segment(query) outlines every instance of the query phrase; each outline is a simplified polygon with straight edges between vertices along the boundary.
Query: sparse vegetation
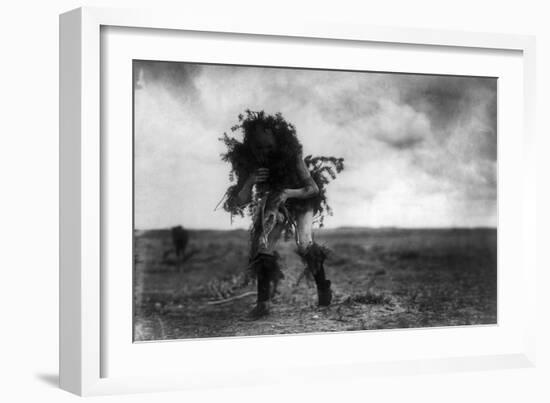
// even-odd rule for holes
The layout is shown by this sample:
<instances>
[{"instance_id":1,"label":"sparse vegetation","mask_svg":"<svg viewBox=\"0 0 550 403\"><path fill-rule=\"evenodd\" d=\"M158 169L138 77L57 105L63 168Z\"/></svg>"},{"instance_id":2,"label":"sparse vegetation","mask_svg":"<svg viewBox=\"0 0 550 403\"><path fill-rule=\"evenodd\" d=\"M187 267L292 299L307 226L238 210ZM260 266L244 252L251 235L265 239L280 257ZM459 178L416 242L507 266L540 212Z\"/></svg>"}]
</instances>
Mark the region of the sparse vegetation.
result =
<instances>
[{"instance_id":1,"label":"sparse vegetation","mask_svg":"<svg viewBox=\"0 0 550 403\"><path fill-rule=\"evenodd\" d=\"M370 290L364 293L350 296L345 299L342 303L349 304L366 304L375 305L388 304L392 304L391 297L385 294L380 292L375 292Z\"/></svg>"}]
</instances>

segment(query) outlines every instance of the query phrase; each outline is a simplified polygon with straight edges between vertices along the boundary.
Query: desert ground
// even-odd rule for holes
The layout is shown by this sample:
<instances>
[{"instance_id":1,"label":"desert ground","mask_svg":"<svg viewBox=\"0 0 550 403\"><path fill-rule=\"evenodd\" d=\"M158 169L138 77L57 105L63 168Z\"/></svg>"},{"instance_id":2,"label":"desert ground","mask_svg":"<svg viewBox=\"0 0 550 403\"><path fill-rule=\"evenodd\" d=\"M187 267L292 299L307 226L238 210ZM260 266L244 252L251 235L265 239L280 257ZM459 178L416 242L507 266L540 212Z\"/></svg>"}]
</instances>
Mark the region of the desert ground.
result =
<instances>
[{"instance_id":1,"label":"desert ground","mask_svg":"<svg viewBox=\"0 0 550 403\"><path fill-rule=\"evenodd\" d=\"M303 265L296 253L292 240L280 244L284 278L274 299L270 316L251 322L246 315L255 303L255 284L245 281L247 262L248 234L245 230L224 231L190 230L188 245L183 259L177 260L169 230L134 231L134 341L341 331L493 324L497 322L497 229L380 229L340 228L316 230L315 237L317 242L332 250L326 263L327 278L332 281L334 296L332 306L323 308L316 307L316 286L303 274Z\"/></svg>"}]
</instances>

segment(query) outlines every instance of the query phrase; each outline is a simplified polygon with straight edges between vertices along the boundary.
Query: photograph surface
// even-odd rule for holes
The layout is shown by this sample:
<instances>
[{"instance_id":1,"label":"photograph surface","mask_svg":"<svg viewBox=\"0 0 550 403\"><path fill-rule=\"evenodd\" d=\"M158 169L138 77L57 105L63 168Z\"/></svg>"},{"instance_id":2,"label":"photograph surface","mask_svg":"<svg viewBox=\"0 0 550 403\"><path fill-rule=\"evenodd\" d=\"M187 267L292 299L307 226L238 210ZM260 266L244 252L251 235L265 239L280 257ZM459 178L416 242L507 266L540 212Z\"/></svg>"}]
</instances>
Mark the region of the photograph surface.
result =
<instances>
[{"instance_id":1,"label":"photograph surface","mask_svg":"<svg viewBox=\"0 0 550 403\"><path fill-rule=\"evenodd\" d=\"M133 60L133 218L133 271L134 341L222 337L497 324L497 79L492 77L454 76L205 64L165 61Z\"/></svg>"}]
</instances>

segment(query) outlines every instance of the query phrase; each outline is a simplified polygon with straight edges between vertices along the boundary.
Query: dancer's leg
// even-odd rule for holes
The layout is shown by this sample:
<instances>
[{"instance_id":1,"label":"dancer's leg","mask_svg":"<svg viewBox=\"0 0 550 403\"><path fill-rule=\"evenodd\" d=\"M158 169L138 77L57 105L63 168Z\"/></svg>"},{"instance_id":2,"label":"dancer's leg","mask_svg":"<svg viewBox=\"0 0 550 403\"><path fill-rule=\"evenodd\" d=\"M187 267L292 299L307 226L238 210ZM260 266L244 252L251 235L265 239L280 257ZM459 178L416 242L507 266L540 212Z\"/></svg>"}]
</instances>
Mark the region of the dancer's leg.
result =
<instances>
[{"instance_id":1,"label":"dancer's leg","mask_svg":"<svg viewBox=\"0 0 550 403\"><path fill-rule=\"evenodd\" d=\"M313 219L313 210L308 210L296 216L297 234L297 239L298 253L306 265L307 270L313 275L316 283L318 294L318 303L321 307L330 305L332 299L331 282L326 279L324 266L324 262L326 258L326 249L313 241L312 231Z\"/></svg>"}]
</instances>

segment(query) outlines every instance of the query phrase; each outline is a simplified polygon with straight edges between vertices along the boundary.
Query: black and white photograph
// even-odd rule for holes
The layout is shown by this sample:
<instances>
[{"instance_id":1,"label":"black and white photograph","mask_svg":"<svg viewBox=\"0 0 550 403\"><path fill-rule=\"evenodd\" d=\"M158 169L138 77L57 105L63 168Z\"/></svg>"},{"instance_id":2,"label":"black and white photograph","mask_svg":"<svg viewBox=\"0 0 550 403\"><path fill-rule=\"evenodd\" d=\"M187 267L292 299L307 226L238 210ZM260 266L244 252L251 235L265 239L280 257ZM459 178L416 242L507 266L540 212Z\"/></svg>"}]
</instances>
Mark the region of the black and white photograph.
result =
<instances>
[{"instance_id":1,"label":"black and white photograph","mask_svg":"<svg viewBox=\"0 0 550 403\"><path fill-rule=\"evenodd\" d=\"M316 333L497 324L497 78L366 71L347 71L298 68L207 64L170 61L133 60L133 333L135 342L182 339Z\"/></svg>"}]
</instances>

